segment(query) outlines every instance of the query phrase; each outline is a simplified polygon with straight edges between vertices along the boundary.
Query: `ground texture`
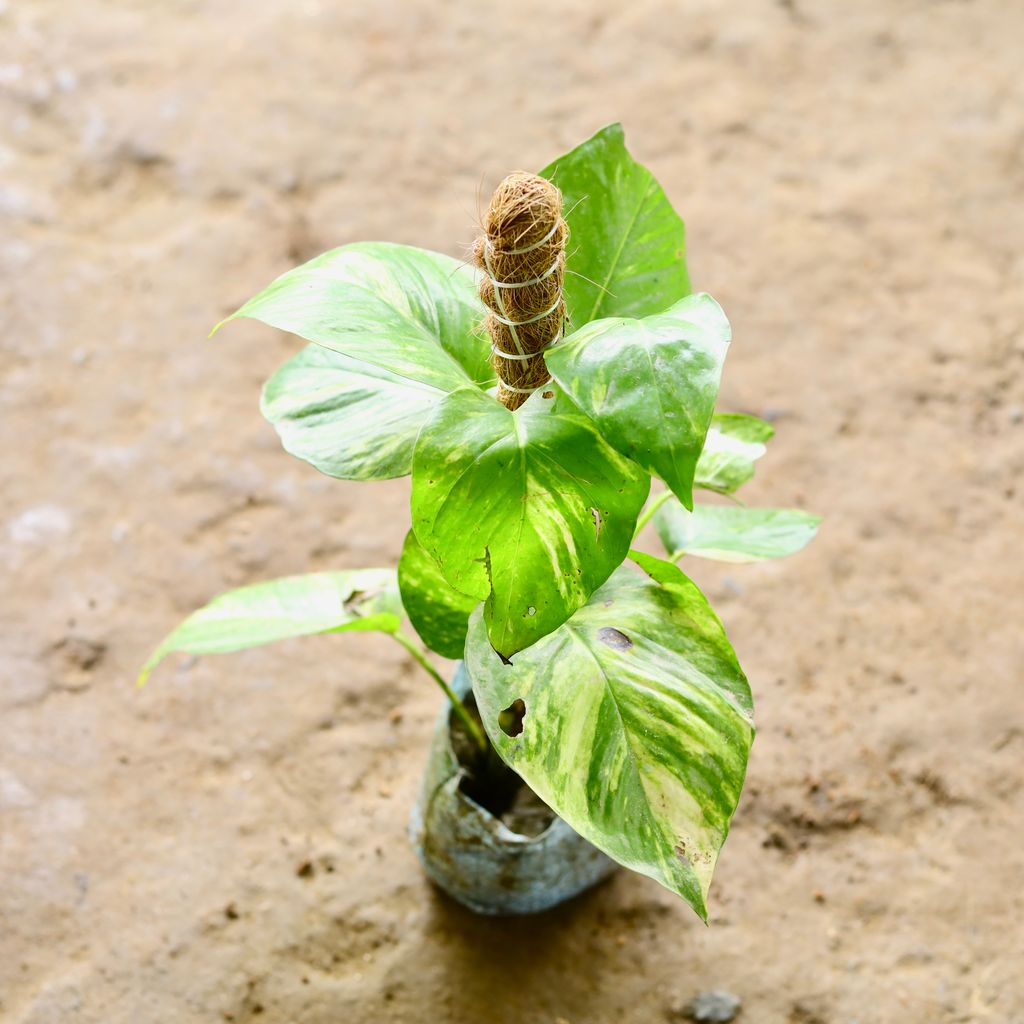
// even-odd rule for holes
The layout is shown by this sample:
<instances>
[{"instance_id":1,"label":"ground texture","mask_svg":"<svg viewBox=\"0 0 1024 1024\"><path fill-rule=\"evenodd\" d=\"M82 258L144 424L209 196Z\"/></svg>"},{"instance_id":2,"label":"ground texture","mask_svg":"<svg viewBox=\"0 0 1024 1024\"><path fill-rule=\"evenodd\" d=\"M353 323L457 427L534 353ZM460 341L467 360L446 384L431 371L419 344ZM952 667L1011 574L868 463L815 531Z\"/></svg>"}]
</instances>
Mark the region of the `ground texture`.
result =
<instances>
[{"instance_id":1,"label":"ground texture","mask_svg":"<svg viewBox=\"0 0 1024 1024\"><path fill-rule=\"evenodd\" d=\"M1022 587L1024 432L1024 89L1020 62L1024 7L1010 2L626 2L498 5L202 0L182 2L0 2L0 255L2 471L0 494L0 1019L20 1024L442 1022L601 1024L671 1020L697 992L724 987L743 999L742 1020L788 1024L1024 1022ZM534 920L482 920L453 905L425 883L404 833L438 701L428 679L383 637L325 637L225 658L167 664L140 693L132 676L157 639L189 610L230 585L309 569L392 564L407 527L408 481L364 486L331 481L284 455L256 409L259 384L297 346L294 340L245 322L206 342L209 326L290 264L357 238L397 240L459 254L474 236L478 200L511 168L535 168L616 118L688 220L693 281L723 302L736 329L722 405L774 417L779 435L746 496L752 504L803 505L827 517L820 539L800 557L758 567L693 569L726 621L757 695L759 728L747 788L712 893L710 929L655 883L625 873L573 904Z\"/></svg>"}]
</instances>

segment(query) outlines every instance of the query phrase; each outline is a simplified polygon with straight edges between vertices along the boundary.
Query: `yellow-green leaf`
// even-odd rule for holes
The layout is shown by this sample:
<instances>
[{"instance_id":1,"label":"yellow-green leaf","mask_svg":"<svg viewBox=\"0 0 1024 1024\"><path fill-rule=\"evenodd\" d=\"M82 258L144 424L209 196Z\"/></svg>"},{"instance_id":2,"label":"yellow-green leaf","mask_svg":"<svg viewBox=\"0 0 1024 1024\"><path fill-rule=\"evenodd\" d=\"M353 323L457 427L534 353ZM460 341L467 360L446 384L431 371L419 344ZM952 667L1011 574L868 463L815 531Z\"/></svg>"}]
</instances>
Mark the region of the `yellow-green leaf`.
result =
<instances>
[{"instance_id":1,"label":"yellow-green leaf","mask_svg":"<svg viewBox=\"0 0 1024 1024\"><path fill-rule=\"evenodd\" d=\"M398 566L398 582L405 611L411 623L426 646L444 657L455 659L462 658L469 616L479 601L454 589L444 577L435 561L419 542L411 530L406 536Z\"/></svg>"},{"instance_id":2,"label":"yellow-green leaf","mask_svg":"<svg viewBox=\"0 0 1024 1024\"><path fill-rule=\"evenodd\" d=\"M695 469L711 422L731 333L724 311L712 297L704 293L684 297L665 312L640 319L604 319L591 322L546 355L547 368L569 397L595 422L609 443L648 471L662 478L687 507L692 507L692 491Z\"/></svg>"},{"instance_id":3,"label":"yellow-green leaf","mask_svg":"<svg viewBox=\"0 0 1024 1024\"><path fill-rule=\"evenodd\" d=\"M654 518L656 529L672 560L688 555L735 563L753 562L784 557L802 550L816 534L821 519L801 510L750 508L732 505L701 505L689 513L678 502L670 501L659 509Z\"/></svg>"},{"instance_id":4,"label":"yellow-green leaf","mask_svg":"<svg viewBox=\"0 0 1024 1024\"><path fill-rule=\"evenodd\" d=\"M561 190L571 237L565 282L565 296L571 325L578 329L596 318L621 316L640 317L660 312L688 294L690 288L685 259L685 228L652 173L633 159L625 145L622 125L611 124L540 172Z\"/></svg>"},{"instance_id":5,"label":"yellow-green leaf","mask_svg":"<svg viewBox=\"0 0 1024 1024\"><path fill-rule=\"evenodd\" d=\"M282 578L249 585L222 594L192 614L165 638L143 667L139 682L143 683L155 666L171 652L184 652L200 655L231 652L283 639L326 632L363 631L376 630L393 634L400 628L402 610L394 570L364 569L344 572L321 572Z\"/></svg>"},{"instance_id":6,"label":"yellow-green leaf","mask_svg":"<svg viewBox=\"0 0 1024 1024\"><path fill-rule=\"evenodd\" d=\"M754 463L766 453L765 443L775 434L771 424L756 417L744 414L715 414L696 468L694 486L722 494L731 494L754 475Z\"/></svg>"},{"instance_id":7,"label":"yellow-green leaf","mask_svg":"<svg viewBox=\"0 0 1024 1024\"><path fill-rule=\"evenodd\" d=\"M638 553L635 558L654 575L649 578L623 566L564 625L505 665L492 658L481 613L472 616L465 657L484 726L499 755L574 829L623 865L651 877L683 897L703 918L713 870L740 796L753 730L750 690L721 625L697 587L671 564ZM516 729L503 728L503 711L516 708Z\"/></svg>"},{"instance_id":8,"label":"yellow-green leaf","mask_svg":"<svg viewBox=\"0 0 1024 1024\"><path fill-rule=\"evenodd\" d=\"M628 551L636 520L649 489L649 476L610 446L590 420L571 407L559 410L538 393L514 414L480 391L468 389L446 396L422 430L413 457L412 528L454 589L486 603L484 615L491 644L506 659L560 626L620 564Z\"/></svg>"}]
</instances>

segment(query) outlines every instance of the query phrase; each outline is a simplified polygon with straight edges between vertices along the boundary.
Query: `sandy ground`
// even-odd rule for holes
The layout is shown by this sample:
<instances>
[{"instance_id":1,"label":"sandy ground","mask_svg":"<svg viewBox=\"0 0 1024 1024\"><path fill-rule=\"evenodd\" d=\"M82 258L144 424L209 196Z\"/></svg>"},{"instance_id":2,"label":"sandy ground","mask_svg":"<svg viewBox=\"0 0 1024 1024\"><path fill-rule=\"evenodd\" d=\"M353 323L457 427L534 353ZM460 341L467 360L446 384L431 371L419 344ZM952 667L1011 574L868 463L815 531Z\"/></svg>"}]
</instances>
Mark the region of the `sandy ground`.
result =
<instances>
[{"instance_id":1,"label":"sandy ground","mask_svg":"<svg viewBox=\"0 0 1024 1024\"><path fill-rule=\"evenodd\" d=\"M699 991L722 986L743 998L743 1021L793 1024L1024 1022L1022 518L1024 277L1024 6L1016 2L644 2L494 5L215 0L0 2L0 257L2 469L0 500L0 1020L22 1023L443 1022L578 1024L661 1021ZM251 323L204 341L209 326L290 264L348 240L385 238L459 254L473 237L478 196L514 167L536 168L615 118L688 220L693 280L721 300L736 328L722 404L776 417L779 436L746 495L752 504L803 505L828 517L819 541L796 559L752 568L692 567L725 619L758 697L759 729L746 793L719 867L709 928L655 883L625 873L573 904L534 920L477 920L430 889L404 836L438 698L427 678L384 637L327 637L163 668L140 694L131 679L155 641L192 608L228 586L308 569L393 564L407 525L408 481L365 486L331 481L284 454L256 408L259 384L297 343Z\"/></svg>"}]
</instances>

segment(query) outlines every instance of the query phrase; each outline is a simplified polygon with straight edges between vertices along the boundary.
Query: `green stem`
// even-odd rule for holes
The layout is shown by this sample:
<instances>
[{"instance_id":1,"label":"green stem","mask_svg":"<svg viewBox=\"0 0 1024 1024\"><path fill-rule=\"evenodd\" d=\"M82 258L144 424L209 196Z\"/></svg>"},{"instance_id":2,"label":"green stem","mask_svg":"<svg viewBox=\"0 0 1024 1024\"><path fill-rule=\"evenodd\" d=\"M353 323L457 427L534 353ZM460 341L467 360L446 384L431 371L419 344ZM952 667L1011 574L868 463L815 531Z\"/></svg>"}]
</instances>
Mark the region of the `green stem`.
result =
<instances>
[{"instance_id":1,"label":"green stem","mask_svg":"<svg viewBox=\"0 0 1024 1024\"><path fill-rule=\"evenodd\" d=\"M648 524L658 509L674 495L671 490L666 489L655 496L655 497L644 510L638 519L634 536L634 542L644 527Z\"/></svg>"},{"instance_id":2,"label":"green stem","mask_svg":"<svg viewBox=\"0 0 1024 1024\"><path fill-rule=\"evenodd\" d=\"M425 652L418 646L414 640L399 629L393 635L396 641L403 646L418 663L434 680L446 695L469 734L483 753L488 750L488 742L479 726L472 718L462 702L426 656Z\"/></svg>"}]
</instances>

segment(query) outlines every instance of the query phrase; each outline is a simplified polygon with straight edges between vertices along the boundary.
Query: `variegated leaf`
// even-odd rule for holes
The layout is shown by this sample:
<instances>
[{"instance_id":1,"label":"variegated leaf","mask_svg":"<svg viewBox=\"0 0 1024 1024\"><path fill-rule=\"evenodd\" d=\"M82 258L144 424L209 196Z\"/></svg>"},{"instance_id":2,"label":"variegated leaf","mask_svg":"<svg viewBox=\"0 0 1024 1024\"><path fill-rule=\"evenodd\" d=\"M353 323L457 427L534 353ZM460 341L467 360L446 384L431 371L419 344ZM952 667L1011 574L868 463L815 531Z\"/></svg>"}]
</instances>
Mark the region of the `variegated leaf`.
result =
<instances>
[{"instance_id":1,"label":"variegated leaf","mask_svg":"<svg viewBox=\"0 0 1024 1024\"><path fill-rule=\"evenodd\" d=\"M398 566L398 581L404 608L411 623L426 646L444 657L455 659L462 658L469 616L480 601L456 591L447 581L434 560L418 541L411 530L406 536Z\"/></svg>"},{"instance_id":2,"label":"variegated leaf","mask_svg":"<svg viewBox=\"0 0 1024 1024\"><path fill-rule=\"evenodd\" d=\"M364 569L351 571L312 573L257 583L226 592L192 614L165 638L144 666L139 680L140 685L160 661L173 651L200 655L230 652L288 638L327 632L360 631L372 630L393 633L400 628L402 609L394 570Z\"/></svg>"},{"instance_id":3,"label":"variegated leaf","mask_svg":"<svg viewBox=\"0 0 1024 1024\"><path fill-rule=\"evenodd\" d=\"M656 529L672 560L689 555L733 563L753 562L783 557L797 552L804 548L816 534L820 518L799 510L750 508L732 505L701 505L689 513L677 501L670 501L659 509L654 518Z\"/></svg>"},{"instance_id":4,"label":"variegated leaf","mask_svg":"<svg viewBox=\"0 0 1024 1024\"><path fill-rule=\"evenodd\" d=\"M483 387L493 379L488 348L476 331L485 312L476 291L474 276L466 265L440 253L391 243L365 242L341 246L283 274L222 323L241 317L251 317L337 351L447 392L471 382Z\"/></svg>"},{"instance_id":5,"label":"variegated leaf","mask_svg":"<svg viewBox=\"0 0 1024 1024\"><path fill-rule=\"evenodd\" d=\"M407 246L384 243L359 243L336 248L284 274L228 318L251 317L319 344L335 354L334 359L307 351L285 366L268 382L262 408L280 433L286 448L330 475L353 479L383 479L409 472L412 440L437 397L464 386L489 387L495 380L479 325L485 312L476 291L472 272L463 264L444 255Z\"/></svg>"},{"instance_id":6,"label":"variegated leaf","mask_svg":"<svg viewBox=\"0 0 1024 1024\"><path fill-rule=\"evenodd\" d=\"M774 429L771 424L756 417L744 414L715 414L696 468L694 486L722 494L731 494L754 475L754 463L766 453L765 443L774 435Z\"/></svg>"},{"instance_id":7,"label":"variegated leaf","mask_svg":"<svg viewBox=\"0 0 1024 1024\"><path fill-rule=\"evenodd\" d=\"M712 873L740 795L753 734L751 698L748 685L720 623L696 586L671 564L636 553L652 578L623 566L562 627L503 666L491 656L482 615L476 611L471 619L465 658L484 725L500 756L572 827L621 864L653 878L680 895L704 918Z\"/></svg>"},{"instance_id":8,"label":"variegated leaf","mask_svg":"<svg viewBox=\"0 0 1024 1024\"><path fill-rule=\"evenodd\" d=\"M648 471L662 478L685 505L691 508L694 473L712 418L731 332L723 310L711 296L703 293L684 297L665 312L640 319L607 319L592 321L546 355L547 368L569 397L596 423L608 442Z\"/></svg>"},{"instance_id":9,"label":"variegated leaf","mask_svg":"<svg viewBox=\"0 0 1024 1024\"><path fill-rule=\"evenodd\" d=\"M538 393L514 414L480 391L468 389L446 396L422 430L413 457L412 528L453 588L486 603L484 615L493 648L507 659L558 627L605 581L627 553L638 514L649 489L649 476L608 444L591 421L575 410L557 410Z\"/></svg>"},{"instance_id":10,"label":"variegated leaf","mask_svg":"<svg viewBox=\"0 0 1024 1024\"><path fill-rule=\"evenodd\" d=\"M316 344L307 346L284 365L266 382L261 399L261 412L276 429L286 450L328 475L345 479L384 479L407 475L411 470L413 446L420 427L445 392Z\"/></svg>"},{"instance_id":11,"label":"variegated leaf","mask_svg":"<svg viewBox=\"0 0 1024 1024\"><path fill-rule=\"evenodd\" d=\"M613 123L539 172L561 190L572 242L568 255L565 294L570 321L576 329L599 317L641 317L663 311L690 291L685 259L685 227L651 173L632 158L625 146L622 125Z\"/></svg>"}]
</instances>

